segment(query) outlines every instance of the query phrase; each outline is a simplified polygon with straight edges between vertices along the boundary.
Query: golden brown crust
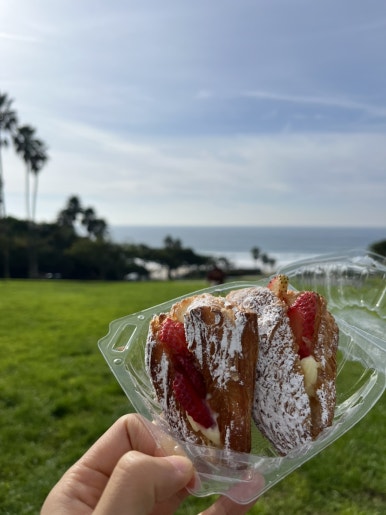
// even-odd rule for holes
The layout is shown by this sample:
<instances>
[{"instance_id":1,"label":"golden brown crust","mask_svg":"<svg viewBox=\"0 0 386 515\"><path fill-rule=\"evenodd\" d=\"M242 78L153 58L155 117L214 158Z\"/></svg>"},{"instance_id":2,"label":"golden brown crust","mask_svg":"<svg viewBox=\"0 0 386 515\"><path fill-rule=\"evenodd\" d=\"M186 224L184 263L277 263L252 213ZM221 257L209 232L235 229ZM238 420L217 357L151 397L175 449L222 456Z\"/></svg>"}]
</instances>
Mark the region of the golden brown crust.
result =
<instances>
[{"instance_id":1,"label":"golden brown crust","mask_svg":"<svg viewBox=\"0 0 386 515\"><path fill-rule=\"evenodd\" d=\"M174 433L185 441L244 452L250 452L250 413L261 431L283 455L305 443L314 440L322 430L332 424L336 399L336 354L339 334L337 325L332 315L328 312L325 299L319 295L319 306L316 318L315 338L313 342L313 357L317 364L316 381L311 387L306 387L304 371L287 313L288 305L292 305L301 293L288 291L285 302L277 297L269 288L254 287L231 291L225 299L207 294L188 297L173 305L169 313L155 316L150 325L146 349L146 365L164 416ZM172 386L174 375L173 365L157 335L162 322L167 316L184 323L187 345L204 377L208 393L207 402L216 419L219 433L219 442L215 443L212 437L193 424L174 396Z\"/></svg>"},{"instance_id":2,"label":"golden brown crust","mask_svg":"<svg viewBox=\"0 0 386 515\"><path fill-rule=\"evenodd\" d=\"M227 297L230 301L255 310L258 315L259 333L260 341L256 377L255 393L252 416L257 426L264 436L272 443L279 453L285 455L292 449L297 447L306 442L311 440L311 411L308 398L304 386L304 378L292 333L286 313L286 305L273 294L267 287L253 287L231 292Z\"/></svg>"},{"instance_id":3,"label":"golden brown crust","mask_svg":"<svg viewBox=\"0 0 386 515\"><path fill-rule=\"evenodd\" d=\"M312 417L312 435L314 439L325 428L331 425L333 420L336 401L336 358L339 336L339 329L333 316L329 312L324 298L320 296L320 320L315 339L313 354L319 365L314 397L310 397Z\"/></svg>"},{"instance_id":4,"label":"golden brown crust","mask_svg":"<svg viewBox=\"0 0 386 515\"><path fill-rule=\"evenodd\" d=\"M202 431L194 427L174 396L172 387L173 379L173 366L157 337L158 330L166 316L183 322L189 350L194 356L197 364L203 375L207 391L207 402L211 410L215 414L220 437L219 447L240 452L249 452L251 444L251 413L258 346L257 317L254 312L238 308L228 303L221 297L204 294L185 299L173 306L169 314L156 316L150 325L146 349L147 368L151 376L158 400L171 429L184 440L205 445L216 445Z\"/></svg>"},{"instance_id":5,"label":"golden brown crust","mask_svg":"<svg viewBox=\"0 0 386 515\"><path fill-rule=\"evenodd\" d=\"M319 307L316 318L315 339L313 343L313 356L317 364L317 379L311 390L305 387L304 374L298 352L298 347L295 341L287 314L288 305L267 288L256 287L233 291L227 297L230 301L255 310L259 316L259 328L260 344L256 378L256 384L253 417L259 429L273 444L281 454L286 454L292 449L315 438L325 428L331 425L334 415L336 396L336 353L338 341L338 328L334 319L327 309L325 299L319 295ZM288 292L286 302L292 305L300 293Z\"/></svg>"}]
</instances>

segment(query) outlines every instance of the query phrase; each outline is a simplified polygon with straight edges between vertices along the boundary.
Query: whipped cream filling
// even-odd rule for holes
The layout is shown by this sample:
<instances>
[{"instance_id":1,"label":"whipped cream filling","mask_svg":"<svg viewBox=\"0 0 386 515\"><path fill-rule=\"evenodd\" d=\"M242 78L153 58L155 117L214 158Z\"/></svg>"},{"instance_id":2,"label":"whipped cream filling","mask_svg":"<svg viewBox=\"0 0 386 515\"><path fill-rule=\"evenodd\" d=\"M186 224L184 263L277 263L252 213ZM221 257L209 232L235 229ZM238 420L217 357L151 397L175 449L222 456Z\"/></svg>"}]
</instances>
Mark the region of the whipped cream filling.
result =
<instances>
[{"instance_id":1,"label":"whipped cream filling","mask_svg":"<svg viewBox=\"0 0 386 515\"><path fill-rule=\"evenodd\" d=\"M300 360L300 364L304 375L304 381L306 393L311 397L315 395L315 385L317 380L318 372L318 368L320 368L320 363L317 362L313 356L309 356Z\"/></svg>"},{"instance_id":2,"label":"whipped cream filling","mask_svg":"<svg viewBox=\"0 0 386 515\"><path fill-rule=\"evenodd\" d=\"M220 431L217 423L213 426L209 428L206 428L200 424L194 421L194 420L191 416L187 414L187 418L190 424L194 431L199 432L202 434L216 446L221 448L221 442Z\"/></svg>"}]
</instances>

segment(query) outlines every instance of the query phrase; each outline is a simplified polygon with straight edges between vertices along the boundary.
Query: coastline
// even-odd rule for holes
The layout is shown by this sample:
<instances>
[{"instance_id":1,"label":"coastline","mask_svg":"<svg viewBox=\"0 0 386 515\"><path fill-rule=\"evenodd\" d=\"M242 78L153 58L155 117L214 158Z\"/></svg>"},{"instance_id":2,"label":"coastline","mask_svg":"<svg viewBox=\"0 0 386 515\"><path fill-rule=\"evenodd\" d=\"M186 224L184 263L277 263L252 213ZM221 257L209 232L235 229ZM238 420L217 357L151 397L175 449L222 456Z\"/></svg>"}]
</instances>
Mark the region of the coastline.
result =
<instances>
[{"instance_id":1,"label":"coastline","mask_svg":"<svg viewBox=\"0 0 386 515\"><path fill-rule=\"evenodd\" d=\"M378 227L306 227L294 226L288 227L272 226L132 226L117 226L111 226L111 235L113 240L122 243L143 244L153 247L163 247L165 236L170 236L174 239L179 239L183 247L192 248L196 253L227 258L235 268L252 268L256 265L252 255L252 248L256 247L263 253L275 260L276 266L282 266L303 259L334 252L349 250L356 248L367 249L371 244L386 238L386 228Z\"/></svg>"}]
</instances>

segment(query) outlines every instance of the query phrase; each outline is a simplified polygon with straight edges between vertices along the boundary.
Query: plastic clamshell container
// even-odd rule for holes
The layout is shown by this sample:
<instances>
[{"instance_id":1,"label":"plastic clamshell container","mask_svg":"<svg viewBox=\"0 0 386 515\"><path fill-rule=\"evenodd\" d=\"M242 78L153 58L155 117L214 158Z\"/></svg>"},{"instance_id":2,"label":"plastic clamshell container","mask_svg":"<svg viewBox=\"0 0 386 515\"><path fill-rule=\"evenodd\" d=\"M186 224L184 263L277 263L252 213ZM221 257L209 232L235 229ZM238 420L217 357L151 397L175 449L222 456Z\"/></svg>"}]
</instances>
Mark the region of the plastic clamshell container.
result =
<instances>
[{"instance_id":1,"label":"plastic clamshell container","mask_svg":"<svg viewBox=\"0 0 386 515\"><path fill-rule=\"evenodd\" d=\"M135 410L151 421L155 438L166 454L185 454L191 459L196 469L199 481L192 494L199 496L222 494L241 504L246 504L261 495L291 472L315 456L345 433L367 414L384 392L386 385L386 264L383 258L362 250L354 250L347 253L326 255L292 264L277 271L288 275L291 287L297 290L315 290L326 297L329 309L335 316L340 331L337 361L337 401L334 420L332 426L323 431L316 440L301 447L284 457L280 456L269 442L263 438L252 422L252 449L250 454L231 452L184 442L174 435L163 418L149 377L145 369L145 345L150 321L155 314L168 312L173 304L185 297L206 292L224 296L232 290L252 286L267 286L269 278L255 282L233 282L187 294L156 306L111 322L108 334L97 343L110 368Z\"/></svg>"}]
</instances>

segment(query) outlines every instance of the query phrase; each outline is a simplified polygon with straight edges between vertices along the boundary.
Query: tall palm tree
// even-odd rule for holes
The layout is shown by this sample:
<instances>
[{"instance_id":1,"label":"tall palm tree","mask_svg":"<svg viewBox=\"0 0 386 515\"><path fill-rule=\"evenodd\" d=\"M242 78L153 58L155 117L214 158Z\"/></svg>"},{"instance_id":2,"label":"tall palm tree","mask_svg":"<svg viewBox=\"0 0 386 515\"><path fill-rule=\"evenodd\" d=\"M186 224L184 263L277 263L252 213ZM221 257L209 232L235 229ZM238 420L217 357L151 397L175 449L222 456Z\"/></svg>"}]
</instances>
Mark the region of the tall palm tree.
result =
<instances>
[{"instance_id":1,"label":"tall palm tree","mask_svg":"<svg viewBox=\"0 0 386 515\"><path fill-rule=\"evenodd\" d=\"M251 250L252 256L255 262L255 268L257 268L257 261L260 256L260 249L257 247L253 247Z\"/></svg>"},{"instance_id":2,"label":"tall palm tree","mask_svg":"<svg viewBox=\"0 0 386 515\"><path fill-rule=\"evenodd\" d=\"M41 170L46 163L48 159L47 149L44 143L41 140L37 139L34 142L35 152L31 160L31 171L34 180L33 185L31 209L31 220L35 223L36 215L36 210L38 187L38 182L39 174Z\"/></svg>"},{"instance_id":3,"label":"tall palm tree","mask_svg":"<svg viewBox=\"0 0 386 515\"><path fill-rule=\"evenodd\" d=\"M27 220L34 221L36 213L36 202L37 190L38 174L48 158L45 145L41 140L35 137L35 129L28 125L24 125L20 127L19 126L13 138L14 145L17 153L21 156L24 161L26 166L25 183L25 192L26 214ZM30 178L33 177L35 183L31 201Z\"/></svg>"},{"instance_id":4,"label":"tall palm tree","mask_svg":"<svg viewBox=\"0 0 386 515\"><path fill-rule=\"evenodd\" d=\"M1 149L8 145L8 137L13 134L17 124L17 117L16 113L12 108L13 100L9 98L7 94L0 92L0 225L0 237L3 241L3 257L4 277L7 278L10 276L9 260L9 238L7 226L4 193L3 167Z\"/></svg>"},{"instance_id":5,"label":"tall palm tree","mask_svg":"<svg viewBox=\"0 0 386 515\"><path fill-rule=\"evenodd\" d=\"M37 192L38 182L38 175L48 158L45 145L41 140L35 137L35 129L27 124L18 128L16 133L13 138L14 145L17 153L21 155L26 165L25 184L26 217L29 223L30 234L29 243L29 263L30 277L35 277L38 275L37 266L37 253L35 224ZM34 188L32 194L32 203L31 198L30 182L31 176L34 180Z\"/></svg>"},{"instance_id":6,"label":"tall palm tree","mask_svg":"<svg viewBox=\"0 0 386 515\"><path fill-rule=\"evenodd\" d=\"M35 133L35 129L27 125L23 125L25 126L18 127L17 131L13 138L13 140L16 152L21 156L26 166L25 173L25 195L26 217L29 221L31 217L30 208L30 174L31 160L34 153L33 142L34 137Z\"/></svg>"},{"instance_id":7,"label":"tall palm tree","mask_svg":"<svg viewBox=\"0 0 386 515\"><path fill-rule=\"evenodd\" d=\"M0 92L0 218L5 218L4 186L3 171L3 164L1 156L1 147L6 147L8 144L7 134L9 135L13 134L17 124L17 117L16 113L12 108L13 100L9 98L7 94Z\"/></svg>"},{"instance_id":8,"label":"tall palm tree","mask_svg":"<svg viewBox=\"0 0 386 515\"><path fill-rule=\"evenodd\" d=\"M4 190L3 169L1 153L1 148L8 145L8 140L7 136L12 135L17 125L17 117L16 113L12 108L13 100L9 98L7 94L0 92L0 218L5 218L5 212Z\"/></svg>"}]
</instances>

